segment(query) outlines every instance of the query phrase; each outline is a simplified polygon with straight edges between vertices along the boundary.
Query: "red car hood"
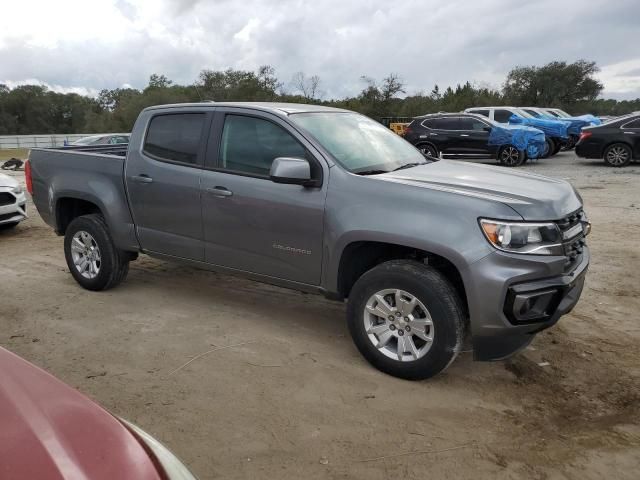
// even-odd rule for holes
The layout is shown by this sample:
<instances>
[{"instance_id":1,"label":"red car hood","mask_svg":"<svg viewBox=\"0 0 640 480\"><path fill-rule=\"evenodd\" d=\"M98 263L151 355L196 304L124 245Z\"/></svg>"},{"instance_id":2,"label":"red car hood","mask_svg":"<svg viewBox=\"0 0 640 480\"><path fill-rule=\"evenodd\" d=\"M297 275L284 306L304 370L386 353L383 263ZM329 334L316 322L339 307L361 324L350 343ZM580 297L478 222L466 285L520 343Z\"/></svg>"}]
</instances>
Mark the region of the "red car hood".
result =
<instances>
[{"instance_id":1,"label":"red car hood","mask_svg":"<svg viewBox=\"0 0 640 480\"><path fill-rule=\"evenodd\" d=\"M0 348L0 479L76 480L149 479L158 480L162 478L149 455L133 435L113 416L86 397L49 374L4 349Z\"/></svg>"}]
</instances>

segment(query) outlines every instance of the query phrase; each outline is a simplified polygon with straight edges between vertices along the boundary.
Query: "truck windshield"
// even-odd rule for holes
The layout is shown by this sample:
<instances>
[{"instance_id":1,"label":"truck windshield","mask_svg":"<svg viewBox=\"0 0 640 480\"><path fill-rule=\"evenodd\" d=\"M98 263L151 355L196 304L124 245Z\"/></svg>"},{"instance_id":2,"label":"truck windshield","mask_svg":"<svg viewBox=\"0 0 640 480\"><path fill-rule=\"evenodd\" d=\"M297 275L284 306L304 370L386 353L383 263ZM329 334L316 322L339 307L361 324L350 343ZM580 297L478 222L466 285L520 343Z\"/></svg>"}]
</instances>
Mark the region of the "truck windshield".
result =
<instances>
[{"instance_id":1,"label":"truck windshield","mask_svg":"<svg viewBox=\"0 0 640 480\"><path fill-rule=\"evenodd\" d=\"M427 163L425 159L417 149L398 135L382 125L360 114L352 113L315 112L291 114L290 119L313 135L316 139L336 160L342 166L350 172L358 174L370 174L390 172L401 167L417 164Z\"/></svg>"}]
</instances>

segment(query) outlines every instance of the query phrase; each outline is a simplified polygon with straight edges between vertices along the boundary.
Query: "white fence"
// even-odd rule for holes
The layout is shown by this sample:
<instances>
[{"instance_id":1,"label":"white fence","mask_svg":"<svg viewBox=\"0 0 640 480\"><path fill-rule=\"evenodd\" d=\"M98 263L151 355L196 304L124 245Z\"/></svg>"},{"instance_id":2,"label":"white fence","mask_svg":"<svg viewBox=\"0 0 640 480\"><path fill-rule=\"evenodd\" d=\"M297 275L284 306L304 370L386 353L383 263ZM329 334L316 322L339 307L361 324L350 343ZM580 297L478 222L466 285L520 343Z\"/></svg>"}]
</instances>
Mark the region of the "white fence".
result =
<instances>
[{"instance_id":1,"label":"white fence","mask_svg":"<svg viewBox=\"0 0 640 480\"><path fill-rule=\"evenodd\" d=\"M0 136L0 149L31 148L46 148L60 146L64 145L65 140L69 143L74 141L95 134L70 134L26 135L10 135Z\"/></svg>"}]
</instances>

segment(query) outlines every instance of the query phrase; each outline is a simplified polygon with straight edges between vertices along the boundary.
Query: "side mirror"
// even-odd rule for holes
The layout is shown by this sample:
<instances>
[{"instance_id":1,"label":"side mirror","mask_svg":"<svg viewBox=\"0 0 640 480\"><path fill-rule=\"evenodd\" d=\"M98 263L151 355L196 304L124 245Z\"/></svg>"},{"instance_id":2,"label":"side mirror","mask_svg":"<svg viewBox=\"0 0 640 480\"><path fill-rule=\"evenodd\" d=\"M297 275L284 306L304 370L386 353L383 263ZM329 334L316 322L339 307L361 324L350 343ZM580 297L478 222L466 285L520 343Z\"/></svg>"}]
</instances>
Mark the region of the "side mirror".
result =
<instances>
[{"instance_id":1,"label":"side mirror","mask_svg":"<svg viewBox=\"0 0 640 480\"><path fill-rule=\"evenodd\" d=\"M311 174L310 165L307 160L299 158L283 157L278 157L273 162L270 169L270 178L274 183L289 184L306 185L311 182Z\"/></svg>"},{"instance_id":2,"label":"side mirror","mask_svg":"<svg viewBox=\"0 0 640 480\"><path fill-rule=\"evenodd\" d=\"M486 126L482 129L487 132L491 132L492 131L492 127L488 126Z\"/></svg>"}]
</instances>

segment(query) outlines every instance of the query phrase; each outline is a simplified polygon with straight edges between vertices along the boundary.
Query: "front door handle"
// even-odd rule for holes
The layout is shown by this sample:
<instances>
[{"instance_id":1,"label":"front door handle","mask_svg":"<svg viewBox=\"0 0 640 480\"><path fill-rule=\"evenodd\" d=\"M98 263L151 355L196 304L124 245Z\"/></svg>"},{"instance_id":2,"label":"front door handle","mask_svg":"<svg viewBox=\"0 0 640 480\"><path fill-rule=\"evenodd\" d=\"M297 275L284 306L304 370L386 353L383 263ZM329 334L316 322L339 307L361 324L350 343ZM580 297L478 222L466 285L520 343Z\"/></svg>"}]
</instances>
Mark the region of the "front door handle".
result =
<instances>
[{"instance_id":1,"label":"front door handle","mask_svg":"<svg viewBox=\"0 0 640 480\"><path fill-rule=\"evenodd\" d=\"M468 134L460 134L461 137L467 137L470 135Z\"/></svg>"},{"instance_id":2,"label":"front door handle","mask_svg":"<svg viewBox=\"0 0 640 480\"><path fill-rule=\"evenodd\" d=\"M216 197L221 198L229 197L233 195L233 192L229 190L225 187L219 186L207 188L206 187L206 192Z\"/></svg>"},{"instance_id":3,"label":"front door handle","mask_svg":"<svg viewBox=\"0 0 640 480\"><path fill-rule=\"evenodd\" d=\"M141 174L139 175L133 176L131 177L134 182L141 183L152 183L153 179L147 175L145 174Z\"/></svg>"}]
</instances>

